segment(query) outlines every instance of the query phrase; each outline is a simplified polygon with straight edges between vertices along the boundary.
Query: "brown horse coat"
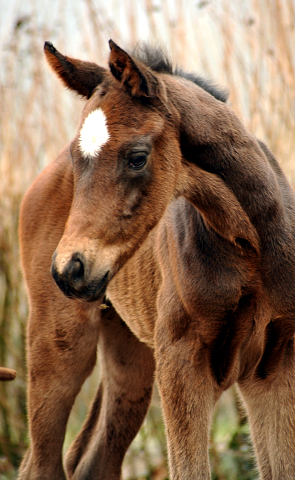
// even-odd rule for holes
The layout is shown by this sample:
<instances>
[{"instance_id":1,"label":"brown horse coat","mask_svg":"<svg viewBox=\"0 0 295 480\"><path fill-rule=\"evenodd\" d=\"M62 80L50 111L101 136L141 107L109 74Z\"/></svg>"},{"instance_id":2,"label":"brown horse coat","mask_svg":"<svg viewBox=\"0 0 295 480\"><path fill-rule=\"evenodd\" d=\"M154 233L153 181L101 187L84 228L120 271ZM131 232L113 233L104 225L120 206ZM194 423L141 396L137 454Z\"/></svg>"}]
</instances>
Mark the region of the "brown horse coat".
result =
<instances>
[{"instance_id":1,"label":"brown horse coat","mask_svg":"<svg viewBox=\"0 0 295 480\"><path fill-rule=\"evenodd\" d=\"M202 79L172 69L167 60L148 52L133 58L111 41L110 72L97 65L62 56L49 42L44 45L47 61L67 86L87 98L76 137L60 155L35 181L22 204L20 230L23 266L30 297L30 317L28 329L29 411L31 444L20 470L20 479L65 479L61 454L67 420L76 395L93 368L98 343L102 377L95 400L81 432L68 452L65 467L69 479L119 480L124 454L141 425L149 404L155 371L161 397L166 430L171 480L210 479L208 441L213 407L222 392L236 381L247 410L261 478L265 480L295 479L295 378L294 374L295 280L295 196L273 155L247 131L225 101L225 95ZM98 308L102 301L108 308Z\"/></svg>"}]
</instances>

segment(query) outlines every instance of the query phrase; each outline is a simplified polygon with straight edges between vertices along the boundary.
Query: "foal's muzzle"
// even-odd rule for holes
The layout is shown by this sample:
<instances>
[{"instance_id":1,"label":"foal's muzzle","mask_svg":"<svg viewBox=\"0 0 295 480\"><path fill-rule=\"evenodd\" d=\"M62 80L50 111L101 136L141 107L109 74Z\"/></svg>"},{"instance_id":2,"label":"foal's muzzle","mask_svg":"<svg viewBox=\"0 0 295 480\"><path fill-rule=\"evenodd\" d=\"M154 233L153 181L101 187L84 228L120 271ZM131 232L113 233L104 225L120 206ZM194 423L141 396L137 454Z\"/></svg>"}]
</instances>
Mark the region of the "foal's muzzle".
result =
<instances>
[{"instance_id":1,"label":"foal's muzzle","mask_svg":"<svg viewBox=\"0 0 295 480\"><path fill-rule=\"evenodd\" d=\"M51 273L56 283L61 290L67 297L80 299L86 301L93 301L101 299L104 295L109 281L109 270L98 276L92 276L86 260L82 254L78 252L74 253L70 259L60 268L57 261L57 252L55 252L52 259Z\"/></svg>"}]
</instances>

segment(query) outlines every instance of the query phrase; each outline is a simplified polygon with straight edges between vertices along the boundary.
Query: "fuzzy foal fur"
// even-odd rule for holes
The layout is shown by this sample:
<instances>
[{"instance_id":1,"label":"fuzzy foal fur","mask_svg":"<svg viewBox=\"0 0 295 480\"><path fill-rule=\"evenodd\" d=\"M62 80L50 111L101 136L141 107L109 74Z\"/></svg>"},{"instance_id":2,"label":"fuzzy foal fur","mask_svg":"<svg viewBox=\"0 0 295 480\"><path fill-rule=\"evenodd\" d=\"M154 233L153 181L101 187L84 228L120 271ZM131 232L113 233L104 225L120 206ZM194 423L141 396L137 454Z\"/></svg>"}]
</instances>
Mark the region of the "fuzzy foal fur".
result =
<instances>
[{"instance_id":1,"label":"fuzzy foal fur","mask_svg":"<svg viewBox=\"0 0 295 480\"><path fill-rule=\"evenodd\" d=\"M96 65L62 56L49 42L44 45L48 62L67 87L88 98L76 138L36 180L23 201L20 222L22 261L30 299L30 317L28 327L28 353L29 383L28 402L31 445L20 468L20 479L119 480L124 454L138 430L148 409L155 374L160 393L167 436L170 476L174 480L210 480L208 441L213 407L222 392L236 382L247 409L261 480L295 479L295 375L294 338L295 316L295 197L273 155L247 131L225 101L226 95L202 79L172 68L166 59L148 50L131 56L110 41L110 71ZM67 453L64 472L61 451L68 417L76 396L95 363L97 344L102 375L96 396L82 430ZM107 119L109 138L95 158L84 159L79 148L79 133L87 114L100 107ZM109 308L100 310L102 300Z\"/></svg>"}]
</instances>

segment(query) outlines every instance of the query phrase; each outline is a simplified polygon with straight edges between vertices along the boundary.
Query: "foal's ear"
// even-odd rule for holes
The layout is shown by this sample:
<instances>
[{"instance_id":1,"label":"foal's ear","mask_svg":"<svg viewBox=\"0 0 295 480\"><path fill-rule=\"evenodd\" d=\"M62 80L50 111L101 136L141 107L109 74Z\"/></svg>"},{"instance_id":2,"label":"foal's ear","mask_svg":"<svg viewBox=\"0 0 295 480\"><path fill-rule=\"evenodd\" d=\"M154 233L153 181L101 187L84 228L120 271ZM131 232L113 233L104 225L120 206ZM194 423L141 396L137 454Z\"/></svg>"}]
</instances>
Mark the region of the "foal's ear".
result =
<instances>
[{"instance_id":1,"label":"foal's ear","mask_svg":"<svg viewBox=\"0 0 295 480\"><path fill-rule=\"evenodd\" d=\"M154 95L156 86L158 82L156 76L141 63L137 62L129 55L111 40L109 42L111 51L109 59L109 63L110 69L115 78L123 84L127 86L132 95L140 97L144 96L146 97L150 97Z\"/></svg>"},{"instance_id":2,"label":"foal's ear","mask_svg":"<svg viewBox=\"0 0 295 480\"><path fill-rule=\"evenodd\" d=\"M65 85L65 86L83 96L89 99L95 87L103 81L106 71L104 68L99 66L94 63L79 60L65 56L58 52L50 42L45 42L44 47L45 56L49 64Z\"/></svg>"}]
</instances>

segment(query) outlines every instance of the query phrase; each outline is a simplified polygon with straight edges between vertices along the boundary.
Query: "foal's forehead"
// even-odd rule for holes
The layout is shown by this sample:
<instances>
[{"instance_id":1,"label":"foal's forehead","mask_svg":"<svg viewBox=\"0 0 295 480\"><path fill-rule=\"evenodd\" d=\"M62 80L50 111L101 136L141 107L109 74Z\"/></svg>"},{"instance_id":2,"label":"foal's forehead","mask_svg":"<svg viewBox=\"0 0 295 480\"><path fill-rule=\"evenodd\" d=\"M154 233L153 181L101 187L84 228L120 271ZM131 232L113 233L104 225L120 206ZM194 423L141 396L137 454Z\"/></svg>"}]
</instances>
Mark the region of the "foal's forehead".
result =
<instances>
[{"instance_id":1,"label":"foal's forehead","mask_svg":"<svg viewBox=\"0 0 295 480\"><path fill-rule=\"evenodd\" d=\"M156 134L162 129L163 123L162 119L154 112L146 108L138 102L132 100L128 94L119 98L113 97L113 98L96 95L89 102L85 110L79 134L79 146L81 153L84 158L93 158L97 156L101 150L109 141L114 140L118 141L118 137L133 136L142 136L148 134Z\"/></svg>"}]
</instances>

